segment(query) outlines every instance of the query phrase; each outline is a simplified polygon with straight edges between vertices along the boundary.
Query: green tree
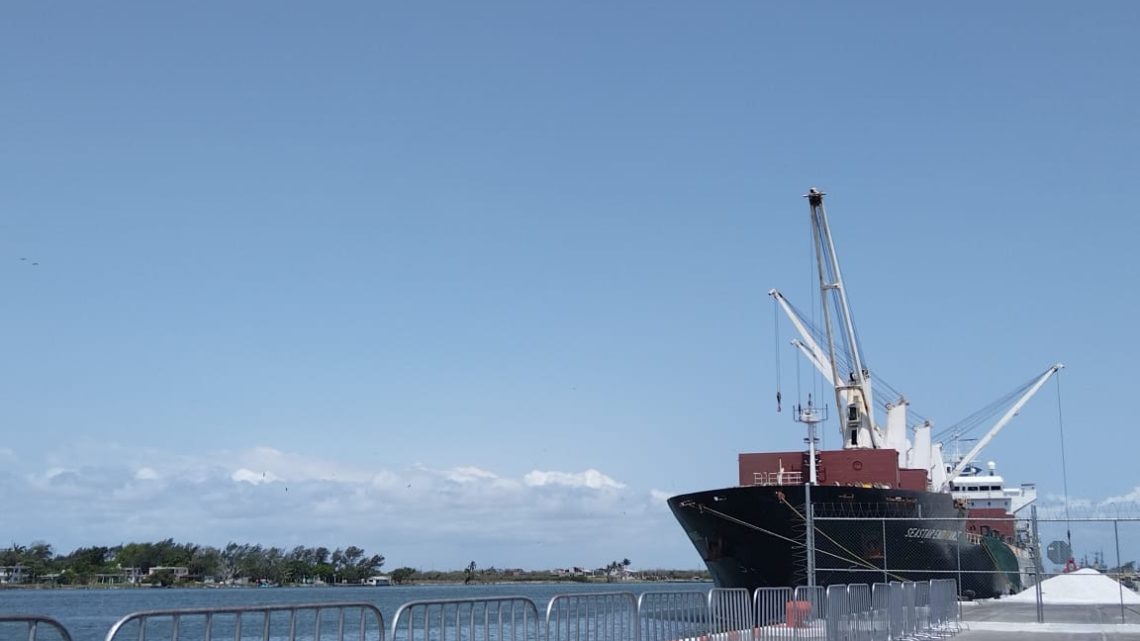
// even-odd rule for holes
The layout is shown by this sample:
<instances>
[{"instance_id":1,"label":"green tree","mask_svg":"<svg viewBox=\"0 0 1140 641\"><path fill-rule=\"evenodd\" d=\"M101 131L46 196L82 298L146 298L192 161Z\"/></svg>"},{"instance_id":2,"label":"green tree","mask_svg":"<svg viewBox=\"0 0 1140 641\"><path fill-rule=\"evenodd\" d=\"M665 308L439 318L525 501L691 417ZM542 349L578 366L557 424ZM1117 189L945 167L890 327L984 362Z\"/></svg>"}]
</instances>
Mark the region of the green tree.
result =
<instances>
[{"instance_id":1,"label":"green tree","mask_svg":"<svg viewBox=\"0 0 1140 641\"><path fill-rule=\"evenodd\" d=\"M152 566L157 565L153 558L152 545L148 543L139 543L131 542L120 547L115 557L116 563L123 568L139 568L141 573L146 574Z\"/></svg>"},{"instance_id":2,"label":"green tree","mask_svg":"<svg viewBox=\"0 0 1140 641\"><path fill-rule=\"evenodd\" d=\"M614 561L607 565L603 570L605 574L607 582L612 582L617 578L623 575L625 569L631 564L630 559L626 558L621 561Z\"/></svg>"},{"instance_id":3,"label":"green tree","mask_svg":"<svg viewBox=\"0 0 1140 641\"><path fill-rule=\"evenodd\" d=\"M17 564L23 566L30 579L34 581L38 578L51 571L54 555L51 545L41 541L36 541L22 551Z\"/></svg>"},{"instance_id":4,"label":"green tree","mask_svg":"<svg viewBox=\"0 0 1140 641\"><path fill-rule=\"evenodd\" d=\"M207 546L205 547L197 547L193 553L187 567L190 575L199 578L213 577L218 578L223 572L223 567L222 552L216 548Z\"/></svg>"},{"instance_id":5,"label":"green tree","mask_svg":"<svg viewBox=\"0 0 1140 641\"><path fill-rule=\"evenodd\" d=\"M93 581L97 573L109 573L113 570L108 561L112 558L110 549L106 547L82 547L77 549L70 554L56 559L56 565L62 570L66 570L67 574L60 577L60 582L68 584L86 584Z\"/></svg>"},{"instance_id":6,"label":"green tree","mask_svg":"<svg viewBox=\"0 0 1140 641\"><path fill-rule=\"evenodd\" d=\"M391 578L394 583L398 585L403 584L411 580L412 576L418 573L416 569L409 567L401 567L392 571Z\"/></svg>"}]
</instances>

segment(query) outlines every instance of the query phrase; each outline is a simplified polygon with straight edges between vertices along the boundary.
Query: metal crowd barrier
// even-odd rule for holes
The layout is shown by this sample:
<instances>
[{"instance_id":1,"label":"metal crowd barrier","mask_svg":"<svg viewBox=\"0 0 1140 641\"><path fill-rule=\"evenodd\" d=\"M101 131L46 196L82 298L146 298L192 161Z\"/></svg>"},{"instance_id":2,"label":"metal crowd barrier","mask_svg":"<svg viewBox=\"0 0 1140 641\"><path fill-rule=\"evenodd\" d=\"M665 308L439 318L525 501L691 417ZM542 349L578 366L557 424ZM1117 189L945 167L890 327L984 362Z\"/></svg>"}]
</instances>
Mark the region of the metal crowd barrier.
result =
<instances>
[{"instance_id":1,"label":"metal crowd barrier","mask_svg":"<svg viewBox=\"0 0 1140 641\"><path fill-rule=\"evenodd\" d=\"M872 628L871 587L866 584L852 584L847 586L847 596L850 618L851 638L855 641L870 641Z\"/></svg>"},{"instance_id":2,"label":"metal crowd barrier","mask_svg":"<svg viewBox=\"0 0 1140 641\"><path fill-rule=\"evenodd\" d=\"M755 615L752 608L752 600L750 591L744 588L714 588L709 591L708 598L708 606L710 622L710 641L736 641L730 638L730 633L738 633L743 630L751 631L755 625Z\"/></svg>"},{"instance_id":3,"label":"metal crowd barrier","mask_svg":"<svg viewBox=\"0 0 1140 641\"><path fill-rule=\"evenodd\" d=\"M930 631L940 636L951 636L960 632L957 597L957 585L953 579L943 579L930 581Z\"/></svg>"},{"instance_id":4,"label":"metal crowd barrier","mask_svg":"<svg viewBox=\"0 0 1140 641\"><path fill-rule=\"evenodd\" d=\"M919 626L916 614L916 585L912 582L902 582L902 604L904 611L904 622L903 637L912 636L916 634L919 630Z\"/></svg>"},{"instance_id":5,"label":"metal crowd barrier","mask_svg":"<svg viewBox=\"0 0 1140 641\"><path fill-rule=\"evenodd\" d=\"M674 641L682 639L697 638L708 633L709 623L707 601L708 593L697 591L682 591L678 592L647 592L640 595L637 602L640 634L640 641Z\"/></svg>"},{"instance_id":6,"label":"metal crowd barrier","mask_svg":"<svg viewBox=\"0 0 1140 641\"><path fill-rule=\"evenodd\" d=\"M534 602L526 597L497 597L409 602L399 608L392 621L390 641L766 641L772 639L813 639L821 641L903 641L949 637L961 631L957 584L952 578L922 582L900 582L789 588L715 589L704 592L648 592L636 598L632 592L604 592L557 595L550 600L543 620ZM385 641L384 616L370 603L319 603L306 604L142 611L125 616L112 626L104 641L176 641L228 639L235 641ZM58 633L58 641L73 641L66 627L50 617L0 615L0 623L25 625L27 641L38 641L37 631L48 627Z\"/></svg>"},{"instance_id":7,"label":"metal crowd barrier","mask_svg":"<svg viewBox=\"0 0 1140 641\"><path fill-rule=\"evenodd\" d=\"M793 639L822 639L826 632L826 594L824 586L799 586L795 588L793 599L795 603L787 624L793 628Z\"/></svg>"},{"instance_id":8,"label":"metal crowd barrier","mask_svg":"<svg viewBox=\"0 0 1140 641\"><path fill-rule=\"evenodd\" d=\"M890 606L890 585L886 583L876 583L871 586L872 630L871 635L871 641L887 641L891 640L892 620Z\"/></svg>"},{"instance_id":9,"label":"metal crowd barrier","mask_svg":"<svg viewBox=\"0 0 1140 641\"><path fill-rule=\"evenodd\" d=\"M426 600L415 601L402 605L394 615L391 631L392 641L536 641L541 638L540 631L541 620L535 605L530 599L523 597L506 596L470 599Z\"/></svg>"},{"instance_id":10,"label":"metal crowd barrier","mask_svg":"<svg viewBox=\"0 0 1140 641\"><path fill-rule=\"evenodd\" d=\"M551 599L546 610L545 641L629 641L639 639L639 617L637 609L638 599L632 592L610 592L557 595Z\"/></svg>"},{"instance_id":11,"label":"metal crowd barrier","mask_svg":"<svg viewBox=\"0 0 1140 641\"><path fill-rule=\"evenodd\" d=\"M923 633L929 632L930 628L930 586L929 582L914 583L915 595L915 604L916 632Z\"/></svg>"},{"instance_id":12,"label":"metal crowd barrier","mask_svg":"<svg viewBox=\"0 0 1140 641\"><path fill-rule=\"evenodd\" d=\"M385 641L384 615L370 603L317 603L313 604L283 604L279 605L143 611L126 615L114 624L105 637L105 641L115 641L121 632L131 635L133 641L200 639L204 641L225 638L241 641L248 639L291 641L310 639L314 641Z\"/></svg>"},{"instance_id":13,"label":"metal crowd barrier","mask_svg":"<svg viewBox=\"0 0 1140 641\"><path fill-rule=\"evenodd\" d=\"M888 623L889 638L893 640L902 638L906 631L906 618L904 604L904 590L903 583L898 581L893 581L888 584Z\"/></svg>"},{"instance_id":14,"label":"metal crowd barrier","mask_svg":"<svg viewBox=\"0 0 1140 641\"><path fill-rule=\"evenodd\" d=\"M71 636L67 629L55 619L50 617L34 615L0 615L0 626L7 624L12 624L26 626L26 641L37 641L37 635L41 626L52 629L61 641L71 641Z\"/></svg>"},{"instance_id":15,"label":"metal crowd barrier","mask_svg":"<svg viewBox=\"0 0 1140 641\"><path fill-rule=\"evenodd\" d=\"M782 639L793 639L794 628L788 625L789 605L793 600L793 588L777 588L757 588L753 595L753 609L755 616L753 638L757 640Z\"/></svg>"},{"instance_id":16,"label":"metal crowd barrier","mask_svg":"<svg viewBox=\"0 0 1140 641\"><path fill-rule=\"evenodd\" d=\"M826 590L825 627L827 641L897 641L905 639L939 638L952 636L961 631L957 598L957 584L952 578L925 582L898 582L873 584L829 585Z\"/></svg>"}]
</instances>

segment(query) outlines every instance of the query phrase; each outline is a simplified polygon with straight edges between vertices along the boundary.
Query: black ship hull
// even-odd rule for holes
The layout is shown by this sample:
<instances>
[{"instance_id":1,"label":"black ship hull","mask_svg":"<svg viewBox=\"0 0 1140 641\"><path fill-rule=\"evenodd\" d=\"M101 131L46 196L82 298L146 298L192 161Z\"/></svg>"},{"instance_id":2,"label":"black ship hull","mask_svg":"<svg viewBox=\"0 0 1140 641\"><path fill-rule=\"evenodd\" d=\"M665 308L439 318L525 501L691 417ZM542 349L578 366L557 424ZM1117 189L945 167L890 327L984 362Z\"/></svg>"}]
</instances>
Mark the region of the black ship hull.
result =
<instances>
[{"instance_id":1,"label":"black ship hull","mask_svg":"<svg viewBox=\"0 0 1140 641\"><path fill-rule=\"evenodd\" d=\"M966 513L949 494L891 489L821 485L810 488L815 517L816 585L957 578L962 594L985 599L1021 590L1019 555L1011 546L997 537L980 537L964 533ZM677 496L668 500L671 509L694 544L718 587L748 588L807 585L805 487L800 485L734 487Z\"/></svg>"}]
</instances>

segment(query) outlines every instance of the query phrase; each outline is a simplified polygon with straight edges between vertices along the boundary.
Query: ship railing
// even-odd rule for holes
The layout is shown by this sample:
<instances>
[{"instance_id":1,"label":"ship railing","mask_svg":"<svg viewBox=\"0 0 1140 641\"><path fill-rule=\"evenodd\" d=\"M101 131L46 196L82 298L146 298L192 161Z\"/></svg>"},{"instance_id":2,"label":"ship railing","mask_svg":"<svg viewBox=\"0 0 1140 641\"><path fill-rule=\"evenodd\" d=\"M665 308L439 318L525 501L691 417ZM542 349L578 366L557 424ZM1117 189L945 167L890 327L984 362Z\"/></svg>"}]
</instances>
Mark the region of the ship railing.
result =
<instances>
[{"instance_id":1,"label":"ship railing","mask_svg":"<svg viewBox=\"0 0 1140 641\"><path fill-rule=\"evenodd\" d=\"M51 629L51 634L45 635L47 639L62 641L71 641L72 637L67 629L58 621L51 617L36 615L0 615L0 630L5 630L14 627L24 627L23 637L28 641L37 641L44 638L39 636L39 632L42 628ZM0 638L15 638L14 634L10 635L5 632L0 632Z\"/></svg>"},{"instance_id":2,"label":"ship railing","mask_svg":"<svg viewBox=\"0 0 1140 641\"><path fill-rule=\"evenodd\" d=\"M782 472L774 471L768 472L753 472L753 485L760 486L793 485L802 485L804 481L802 472L798 471L786 471Z\"/></svg>"},{"instance_id":3,"label":"ship railing","mask_svg":"<svg viewBox=\"0 0 1140 641\"><path fill-rule=\"evenodd\" d=\"M604 593L586 593L555 595L547 606L545 621L545 641L627 641L640 638L639 626L638 599L632 592L608 592Z\"/></svg>"},{"instance_id":4,"label":"ship railing","mask_svg":"<svg viewBox=\"0 0 1140 641\"><path fill-rule=\"evenodd\" d=\"M674 641L682 639L695 639L707 634L709 629L709 614L707 604L708 594L703 591L644 592L638 597L637 606L640 635L640 641Z\"/></svg>"},{"instance_id":5,"label":"ship railing","mask_svg":"<svg viewBox=\"0 0 1140 641\"><path fill-rule=\"evenodd\" d=\"M264 641L385 641L384 617L374 604L353 602L349 603L312 603L138 611L120 619L109 629L105 641L117 641L129 638L133 641L181 641L187 639L231 639L238 641L257 639Z\"/></svg>"}]
</instances>

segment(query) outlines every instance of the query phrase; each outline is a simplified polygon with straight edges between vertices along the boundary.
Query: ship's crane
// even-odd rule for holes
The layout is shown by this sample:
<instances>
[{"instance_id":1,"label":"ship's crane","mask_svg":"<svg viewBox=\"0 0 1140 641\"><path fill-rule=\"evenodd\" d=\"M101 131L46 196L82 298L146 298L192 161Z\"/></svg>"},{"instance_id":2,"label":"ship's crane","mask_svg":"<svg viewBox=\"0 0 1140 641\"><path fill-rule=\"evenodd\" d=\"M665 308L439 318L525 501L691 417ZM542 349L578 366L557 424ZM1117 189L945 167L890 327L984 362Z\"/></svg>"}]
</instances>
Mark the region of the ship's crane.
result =
<instances>
[{"instance_id":1,"label":"ship's crane","mask_svg":"<svg viewBox=\"0 0 1140 641\"><path fill-rule=\"evenodd\" d=\"M780 291L772 288L768 293L784 312L800 335L802 339L793 339L792 344L801 350L809 360L820 372L830 384L835 385L833 377L834 369L831 365L830 361L809 330L807 325Z\"/></svg>"},{"instance_id":2,"label":"ship's crane","mask_svg":"<svg viewBox=\"0 0 1140 641\"><path fill-rule=\"evenodd\" d=\"M815 330L790 303L779 290L773 289L768 292L794 326L800 337L791 342L833 387L841 414L841 430L845 449L858 448L895 449L899 455L899 468L926 469L931 489L942 490L972 462L1006 424L1010 421L1049 378L1064 366L1058 362L1036 379L975 446L950 469L943 461L941 442L932 442L933 425L927 420L915 428L913 443L907 437L907 402L903 397L887 405L885 431L876 423L873 410L873 390L870 370L866 367L858 340L823 202L823 193L813 187L805 196L809 202L822 312L823 331ZM816 338L822 334L826 336L826 347Z\"/></svg>"},{"instance_id":3,"label":"ship's crane","mask_svg":"<svg viewBox=\"0 0 1140 641\"><path fill-rule=\"evenodd\" d=\"M779 292L773 289L770 293L792 321L801 336L809 358L832 384L835 392L837 405L840 409L844 448L880 448L884 446L884 437L874 421L873 404L873 392L870 375L861 353L836 251L823 202L824 193L813 187L805 196L809 204L823 319L827 342L826 352L815 340L802 321ZM838 366L840 362L850 364L850 371L840 373ZM833 312L838 331L833 326Z\"/></svg>"},{"instance_id":4,"label":"ship's crane","mask_svg":"<svg viewBox=\"0 0 1140 641\"><path fill-rule=\"evenodd\" d=\"M813 187L805 196L809 203L819 282L823 323L827 335L828 357L831 366L837 403L842 413L841 422L844 427L844 448L881 447L880 439L876 438L873 417L872 389L869 372L865 365L860 349L840 267L823 202L824 193ZM837 349L842 349L844 362L849 363L852 370L843 375L839 371ZM838 340L832 325L832 307L839 327Z\"/></svg>"},{"instance_id":5,"label":"ship's crane","mask_svg":"<svg viewBox=\"0 0 1140 641\"><path fill-rule=\"evenodd\" d=\"M840 396L839 400L841 407L850 407L858 397L849 384L844 384L835 378L838 370L832 366L832 361L815 339L806 322L799 315L795 309L779 290L773 289L768 292L784 312L798 332L801 338L791 340L791 344L801 351L808 360L837 392ZM877 448L884 446L885 439L879 426L875 422L872 415L868 414L868 420L871 442L870 446ZM846 447L851 447L849 440L845 440ZM866 384L870 387L869 378ZM845 428L842 432L846 434Z\"/></svg>"},{"instance_id":6,"label":"ship's crane","mask_svg":"<svg viewBox=\"0 0 1140 641\"><path fill-rule=\"evenodd\" d=\"M980 453L993 439L1018 413L1022 408L1040 389L1051 377L1065 366L1061 363L1056 363L1039 376L1033 383L974 446L967 454L960 459L950 471L940 489L944 489L948 486L950 481L962 473L969 464L973 462Z\"/></svg>"}]
</instances>

